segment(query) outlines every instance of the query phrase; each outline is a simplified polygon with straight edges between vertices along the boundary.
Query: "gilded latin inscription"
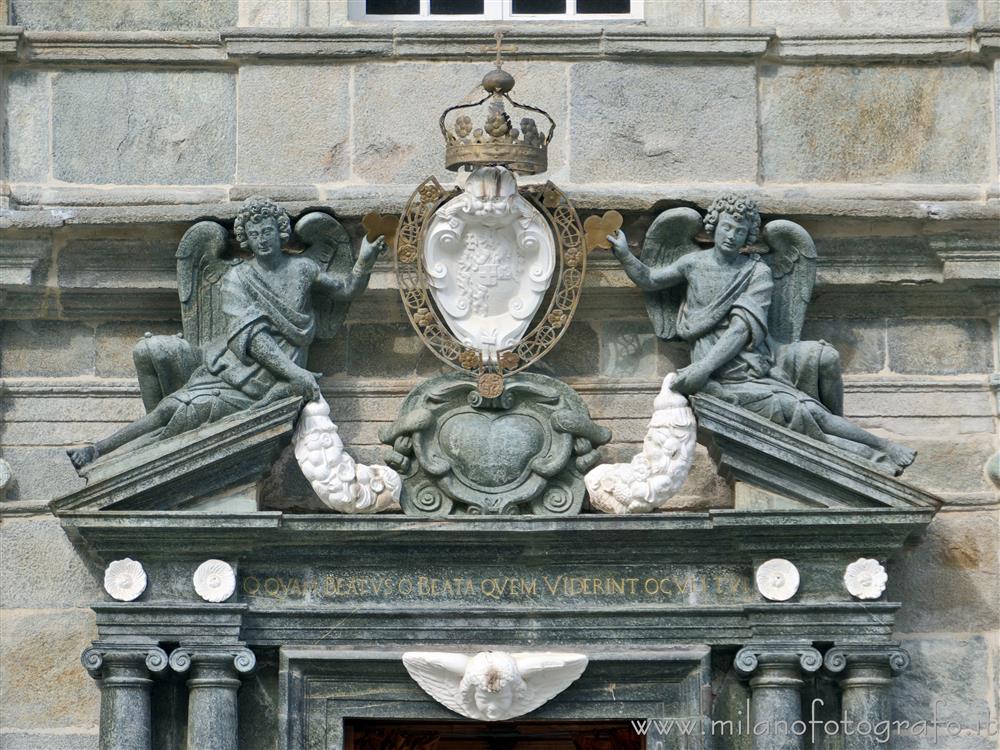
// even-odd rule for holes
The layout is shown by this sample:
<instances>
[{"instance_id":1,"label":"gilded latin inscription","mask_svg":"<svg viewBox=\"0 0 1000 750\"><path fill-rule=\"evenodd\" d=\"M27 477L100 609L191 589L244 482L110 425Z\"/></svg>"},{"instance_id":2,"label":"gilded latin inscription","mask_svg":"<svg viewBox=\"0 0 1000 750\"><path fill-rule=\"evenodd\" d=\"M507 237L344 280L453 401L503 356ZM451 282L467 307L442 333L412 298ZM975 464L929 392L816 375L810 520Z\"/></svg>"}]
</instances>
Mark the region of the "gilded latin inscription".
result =
<instances>
[{"instance_id":1,"label":"gilded latin inscription","mask_svg":"<svg viewBox=\"0 0 1000 750\"><path fill-rule=\"evenodd\" d=\"M662 600L681 601L688 597L743 598L752 593L749 577L732 573L719 574L689 573L643 576L606 576L560 574L533 576L470 576L444 577L424 575L385 576L374 574L350 575L288 576L257 573L244 575L240 583L243 594L250 597L284 600L301 598L338 600L421 599L440 600L445 599L517 601L543 599L625 599L639 601Z\"/></svg>"}]
</instances>

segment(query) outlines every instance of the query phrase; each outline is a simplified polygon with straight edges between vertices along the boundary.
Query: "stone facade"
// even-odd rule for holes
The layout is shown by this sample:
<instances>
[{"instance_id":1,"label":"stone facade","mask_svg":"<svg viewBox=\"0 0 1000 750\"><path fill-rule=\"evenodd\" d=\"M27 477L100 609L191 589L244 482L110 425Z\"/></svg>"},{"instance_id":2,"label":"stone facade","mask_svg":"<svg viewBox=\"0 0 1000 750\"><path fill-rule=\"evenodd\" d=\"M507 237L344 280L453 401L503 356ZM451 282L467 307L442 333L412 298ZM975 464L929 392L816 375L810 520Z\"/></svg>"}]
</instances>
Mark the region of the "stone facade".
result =
<instances>
[{"instance_id":1,"label":"stone facade","mask_svg":"<svg viewBox=\"0 0 1000 750\"><path fill-rule=\"evenodd\" d=\"M898 719L957 721L972 730L960 739L915 734L896 739L898 748L1000 748L1000 496L985 467L998 450L1000 259L998 161L1000 122L1000 8L994 0L748 0L646 0L645 23L516 23L505 42L517 47L507 68L518 78L517 96L545 107L558 123L548 174L584 212L618 209L636 238L663 207L706 204L723 188L750 191L765 214L798 220L817 239L819 280L804 334L836 345L845 364L848 417L920 450L906 480L945 499L943 511L889 566L889 599L902 602L894 636L911 653L912 669L896 678L892 696ZM470 23L382 25L347 21L346 0L220 0L216 2L0 0L0 103L0 452L14 479L1 490L0 746L14 748L96 748L100 694L77 660L97 634L91 603L103 601L102 566L79 553L47 510L47 502L82 486L62 448L100 437L143 413L128 351L141 334L179 331L173 252L186 226L202 216L231 220L241 199L266 193L297 214L312 206L329 206L357 237L366 211L399 212L413 186L430 174L447 181L436 119L445 105L474 94L489 57L487 29ZM687 361L684 347L655 340L638 293L608 255L597 252L574 325L540 368L574 385L598 423L613 429L605 460L626 461L640 446L660 379ZM407 324L390 261L382 261L335 342L314 345L310 356L344 441L361 462L378 460L378 428L393 421L406 392L441 368ZM265 658L240 692L245 747L273 747L277 737L253 723L277 699L277 666ZM732 507L732 493L701 447L683 493L692 510ZM308 507L311 490L286 453L267 488L275 505ZM738 688L718 677L719 700L741 701Z\"/></svg>"}]
</instances>

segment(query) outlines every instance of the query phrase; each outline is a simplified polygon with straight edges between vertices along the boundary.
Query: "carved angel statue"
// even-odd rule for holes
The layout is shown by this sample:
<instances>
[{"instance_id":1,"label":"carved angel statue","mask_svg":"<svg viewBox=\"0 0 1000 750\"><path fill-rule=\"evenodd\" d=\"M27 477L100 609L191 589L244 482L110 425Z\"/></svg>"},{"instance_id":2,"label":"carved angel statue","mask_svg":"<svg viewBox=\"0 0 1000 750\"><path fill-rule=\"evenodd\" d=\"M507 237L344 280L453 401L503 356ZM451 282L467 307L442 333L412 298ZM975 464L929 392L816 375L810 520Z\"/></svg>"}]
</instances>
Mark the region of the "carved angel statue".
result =
<instances>
[{"instance_id":1,"label":"carved angel statue","mask_svg":"<svg viewBox=\"0 0 1000 750\"><path fill-rule=\"evenodd\" d=\"M253 254L248 259L227 254L228 232L214 221L200 221L185 232L176 255L184 336L149 336L136 347L134 357L147 414L105 439L67 452L77 469L122 446L137 447L153 441L169 438L244 410L258 408L292 396L301 396L307 403L320 397L315 374L305 368L309 346L315 337L332 338L345 319L348 303L366 288L373 265L386 243L380 238L372 243L363 241L356 263L352 257L350 237L335 218L317 211L299 219L293 232L306 248L297 255L282 250L293 231L287 213L270 200L254 196L245 202L235 218L234 234L242 250Z\"/></svg>"},{"instance_id":2,"label":"carved angel statue","mask_svg":"<svg viewBox=\"0 0 1000 750\"><path fill-rule=\"evenodd\" d=\"M468 718L483 721L500 721L524 715L536 709L564 690L582 674L588 663L587 655L571 653L510 653L498 651L484 651L473 656L444 652L408 652L403 654L403 663L411 677L432 697L447 708Z\"/></svg>"},{"instance_id":3,"label":"carved angel statue","mask_svg":"<svg viewBox=\"0 0 1000 750\"><path fill-rule=\"evenodd\" d=\"M665 211L649 226L639 259L630 252L623 232L610 236L613 251L634 283L646 292L647 310L657 335L665 340L682 339L691 345L691 364L679 371L674 390L684 394L705 393L765 417L782 426L850 452L870 462L882 470L897 476L915 459L915 451L865 431L843 417L843 389L838 352L824 341L799 341L815 279L816 251L812 239L800 225L784 220L771 221L762 229L757 204L747 197L729 193L714 201L703 220L693 209L678 208ZM701 249L694 240L701 229L715 238L712 249ZM759 234L765 245L762 255L754 245Z\"/></svg>"}]
</instances>

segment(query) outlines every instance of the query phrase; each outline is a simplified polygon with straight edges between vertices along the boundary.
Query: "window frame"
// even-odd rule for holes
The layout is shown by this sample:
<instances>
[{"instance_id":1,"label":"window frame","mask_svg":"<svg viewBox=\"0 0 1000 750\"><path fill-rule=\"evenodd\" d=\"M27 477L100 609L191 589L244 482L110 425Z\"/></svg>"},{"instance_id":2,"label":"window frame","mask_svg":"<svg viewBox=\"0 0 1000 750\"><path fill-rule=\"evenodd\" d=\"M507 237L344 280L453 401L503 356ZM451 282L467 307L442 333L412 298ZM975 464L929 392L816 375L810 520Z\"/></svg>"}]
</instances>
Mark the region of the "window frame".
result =
<instances>
[{"instance_id":1,"label":"window frame","mask_svg":"<svg viewBox=\"0 0 1000 750\"><path fill-rule=\"evenodd\" d=\"M538 21L563 21L567 20L579 22L594 21L606 22L642 20L645 0L629 0L630 8L629 13L615 14L580 14L576 12L577 0L566 0L567 11L563 13L543 14L513 14L513 0L483 0L484 14L441 14L431 15L430 10L430 0L419 0L419 14L366 14L366 0L348 0L348 17L350 21L401 22L491 21L513 22Z\"/></svg>"}]
</instances>

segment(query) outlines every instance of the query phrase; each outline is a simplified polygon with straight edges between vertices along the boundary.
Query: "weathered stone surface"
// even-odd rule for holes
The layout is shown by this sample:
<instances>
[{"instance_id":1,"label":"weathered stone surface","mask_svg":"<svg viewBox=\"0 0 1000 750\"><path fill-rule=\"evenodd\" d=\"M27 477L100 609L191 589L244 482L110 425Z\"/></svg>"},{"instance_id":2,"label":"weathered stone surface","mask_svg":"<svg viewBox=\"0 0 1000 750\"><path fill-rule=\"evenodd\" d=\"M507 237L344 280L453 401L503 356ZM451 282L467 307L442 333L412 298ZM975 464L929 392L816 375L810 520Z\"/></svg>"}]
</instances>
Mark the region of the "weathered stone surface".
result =
<instances>
[{"instance_id":1,"label":"weathered stone surface","mask_svg":"<svg viewBox=\"0 0 1000 750\"><path fill-rule=\"evenodd\" d=\"M932 439L907 437L905 442L918 451L918 457L906 474L907 481L929 491L943 494L990 491L992 488L982 471L983 464L996 449L990 435L963 435L950 434Z\"/></svg>"},{"instance_id":2,"label":"weathered stone surface","mask_svg":"<svg viewBox=\"0 0 1000 750\"><path fill-rule=\"evenodd\" d=\"M72 545L56 519L49 517L34 518L6 518L0 529L0 546L3 550L4 573L0 578L0 606L6 609L61 607L84 607L105 597L98 576L103 574L103 570L89 569Z\"/></svg>"},{"instance_id":3,"label":"weathered stone surface","mask_svg":"<svg viewBox=\"0 0 1000 750\"><path fill-rule=\"evenodd\" d=\"M347 372L348 368L348 351L349 329L343 330L332 340L320 340L314 341L309 350L308 367L311 371L322 373L324 377L329 377Z\"/></svg>"},{"instance_id":4,"label":"weathered stone surface","mask_svg":"<svg viewBox=\"0 0 1000 750\"><path fill-rule=\"evenodd\" d=\"M9 73L3 87L5 102L2 113L3 119L3 160L7 178L13 181L46 181L49 169L49 127L50 111L49 74L43 71L29 70L16 70Z\"/></svg>"},{"instance_id":5,"label":"weathered stone surface","mask_svg":"<svg viewBox=\"0 0 1000 750\"><path fill-rule=\"evenodd\" d=\"M763 177L776 182L928 182L932 183L985 182L990 178L991 126L988 70L972 67L951 67L765 66L760 73Z\"/></svg>"},{"instance_id":6,"label":"weathered stone surface","mask_svg":"<svg viewBox=\"0 0 1000 750\"><path fill-rule=\"evenodd\" d=\"M621 63L578 63L571 68L570 174L573 182L590 182L753 181L756 175L757 152L754 69L750 66L641 65Z\"/></svg>"},{"instance_id":7,"label":"weathered stone surface","mask_svg":"<svg viewBox=\"0 0 1000 750\"><path fill-rule=\"evenodd\" d=\"M159 321L148 321L144 322L101 323L96 330L96 374L101 377L135 377L136 371L132 356L132 349L143 337L146 332L155 335L166 335L175 334L181 330L181 322Z\"/></svg>"},{"instance_id":8,"label":"weathered stone surface","mask_svg":"<svg viewBox=\"0 0 1000 750\"><path fill-rule=\"evenodd\" d=\"M471 103L484 97L480 81L489 68L485 60L477 64L446 63L406 63L406 75L400 75L400 68L382 63L360 64L354 70L353 151L354 177L370 182L415 184L431 173L444 182L454 182L454 175L443 167L443 138L438 127L438 119L445 108L461 102ZM518 80L512 96L515 100L543 108L559 123L566 123L566 64L532 61L529 68L523 63L510 63L504 67ZM549 169L546 177L557 179L566 163L564 130L557 126L554 143L548 149ZM534 117L541 131L543 118L513 109L509 114L517 123L525 114ZM472 116L478 128L485 117L485 110Z\"/></svg>"},{"instance_id":9,"label":"weathered stone surface","mask_svg":"<svg viewBox=\"0 0 1000 750\"><path fill-rule=\"evenodd\" d=\"M574 319L563 336L548 354L531 368L558 378L592 375L597 375L600 367L600 344L596 330L590 323Z\"/></svg>"},{"instance_id":10,"label":"weathered stone surface","mask_svg":"<svg viewBox=\"0 0 1000 750\"><path fill-rule=\"evenodd\" d=\"M995 717L996 706L986 697L992 695L997 678L995 660L987 640L981 636L938 635L921 639L902 639L901 645L909 652L912 661L910 669L897 677L893 685L893 720L905 720L914 723L925 721L924 729L914 728L908 733L900 732L896 734L894 746L905 750L921 750L946 747L950 750L996 750L996 733L990 736L985 722ZM948 731L947 722L958 722L958 727L967 730L964 736L956 736ZM931 724L935 719L941 724L936 730Z\"/></svg>"},{"instance_id":11,"label":"weathered stone surface","mask_svg":"<svg viewBox=\"0 0 1000 750\"><path fill-rule=\"evenodd\" d=\"M99 715L99 689L80 664L79 655L96 636L93 612L83 609L49 610L43 613L36 609L28 610L6 609L0 613L0 692L4 697L3 723L6 730L71 728L78 731L96 728Z\"/></svg>"},{"instance_id":12,"label":"weathered stone surface","mask_svg":"<svg viewBox=\"0 0 1000 750\"><path fill-rule=\"evenodd\" d=\"M915 633L941 630L946 624L949 630L960 632L991 631L1000 620L1000 564L998 560L998 545L1000 541L1000 519L995 509L967 512L944 512L939 514L920 538L910 540L898 557L889 564L888 599L904 603L897 617L897 628L903 633Z\"/></svg>"},{"instance_id":13,"label":"weathered stone surface","mask_svg":"<svg viewBox=\"0 0 1000 750\"><path fill-rule=\"evenodd\" d=\"M802 339L807 340L824 340L834 346L840 354L842 368L845 373L874 373L883 370L885 365L886 347L885 321L877 319L857 319L853 318L833 319L807 319L803 328Z\"/></svg>"},{"instance_id":14,"label":"weathered stone surface","mask_svg":"<svg viewBox=\"0 0 1000 750\"><path fill-rule=\"evenodd\" d=\"M232 73L204 71L80 71L57 72L52 81L54 178L70 182L138 184L181 184L232 182L235 151L235 81Z\"/></svg>"},{"instance_id":15,"label":"weathered stone surface","mask_svg":"<svg viewBox=\"0 0 1000 750\"><path fill-rule=\"evenodd\" d=\"M971 25L976 19L976 0L879 0L875 2L855 2L851 0L801 0L792 4L782 0L753 0L754 25L776 27L780 30L796 28L814 30L854 32L860 29L912 29L947 28L954 25Z\"/></svg>"},{"instance_id":16,"label":"weathered stone surface","mask_svg":"<svg viewBox=\"0 0 1000 750\"><path fill-rule=\"evenodd\" d=\"M424 345L408 323L380 324L376 322L350 325L348 348L351 374L360 377L411 377L418 373L424 375L438 372L448 367L433 355Z\"/></svg>"},{"instance_id":17,"label":"weathered stone surface","mask_svg":"<svg viewBox=\"0 0 1000 750\"><path fill-rule=\"evenodd\" d=\"M214 0L208 3L197 0L104 0L100 2L66 3L61 0L10 0L11 23L33 29L90 31L103 30L210 30L237 25L237 0Z\"/></svg>"},{"instance_id":18,"label":"weathered stone surface","mask_svg":"<svg viewBox=\"0 0 1000 750\"><path fill-rule=\"evenodd\" d=\"M677 371L690 364L690 349L686 342L657 340L658 362L658 375L662 377L670 372Z\"/></svg>"},{"instance_id":19,"label":"weathered stone surface","mask_svg":"<svg viewBox=\"0 0 1000 750\"><path fill-rule=\"evenodd\" d=\"M0 324L0 371L5 376L64 376L93 374L95 363L94 330L92 326L77 322L26 320L22 321L6 321Z\"/></svg>"},{"instance_id":20,"label":"weathered stone surface","mask_svg":"<svg viewBox=\"0 0 1000 750\"><path fill-rule=\"evenodd\" d=\"M247 65L240 70L237 115L239 122L237 150L237 182L244 183L336 182L347 179L349 172L350 93L349 88L350 69L344 67Z\"/></svg>"},{"instance_id":21,"label":"weathered stone surface","mask_svg":"<svg viewBox=\"0 0 1000 750\"><path fill-rule=\"evenodd\" d=\"M745 28L751 26L751 9L750 4L737 3L730 0L704 0L704 25L709 28Z\"/></svg>"},{"instance_id":22,"label":"weathered stone surface","mask_svg":"<svg viewBox=\"0 0 1000 750\"><path fill-rule=\"evenodd\" d=\"M985 320L954 320L906 320L890 322L888 330L889 370L901 373L921 373L947 375L966 373L985 373L993 370L993 345L991 324Z\"/></svg>"},{"instance_id":23,"label":"weathered stone surface","mask_svg":"<svg viewBox=\"0 0 1000 750\"><path fill-rule=\"evenodd\" d=\"M268 750L279 746L279 736L277 722L273 721L279 702L278 665L258 657L257 668L253 674L243 678L243 683L238 695L239 705L239 747L248 750Z\"/></svg>"},{"instance_id":24,"label":"weathered stone surface","mask_svg":"<svg viewBox=\"0 0 1000 750\"><path fill-rule=\"evenodd\" d=\"M294 26L293 20L297 20L292 5L274 0L238 0L239 12L239 27L255 27L274 28ZM295 4L305 6L309 4L308 0L306 2Z\"/></svg>"},{"instance_id":25,"label":"weathered stone surface","mask_svg":"<svg viewBox=\"0 0 1000 750\"><path fill-rule=\"evenodd\" d=\"M38 750L42 748L46 750L97 750L99 746L99 736L97 730L88 733L80 732L70 732L50 733L43 731L14 731L0 729L0 745L7 750Z\"/></svg>"},{"instance_id":26,"label":"weathered stone surface","mask_svg":"<svg viewBox=\"0 0 1000 750\"><path fill-rule=\"evenodd\" d=\"M651 378L656 376L658 363L657 348L657 340L647 321L612 321L601 324L601 352L600 369L602 375L621 378Z\"/></svg>"},{"instance_id":27,"label":"weathered stone surface","mask_svg":"<svg viewBox=\"0 0 1000 750\"><path fill-rule=\"evenodd\" d=\"M8 501L29 501L35 503L39 512L45 512L44 504L58 497L81 488L84 484L84 480L76 474L62 447L21 447L8 445L5 438L3 456L10 464L16 481L12 489L8 488Z\"/></svg>"}]
</instances>

